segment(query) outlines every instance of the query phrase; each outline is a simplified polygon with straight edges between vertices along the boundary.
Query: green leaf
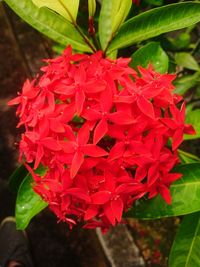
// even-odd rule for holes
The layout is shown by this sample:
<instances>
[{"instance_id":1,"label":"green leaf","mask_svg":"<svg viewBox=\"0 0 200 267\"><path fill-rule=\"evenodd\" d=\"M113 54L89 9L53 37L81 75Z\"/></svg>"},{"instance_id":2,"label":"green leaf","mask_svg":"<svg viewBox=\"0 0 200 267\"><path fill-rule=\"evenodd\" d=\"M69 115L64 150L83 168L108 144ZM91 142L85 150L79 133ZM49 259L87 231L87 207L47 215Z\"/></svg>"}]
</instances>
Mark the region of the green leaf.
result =
<instances>
[{"instance_id":1,"label":"green leaf","mask_svg":"<svg viewBox=\"0 0 200 267\"><path fill-rule=\"evenodd\" d=\"M108 48L109 52L113 50L129 46L135 43L160 35L160 34L184 28L194 24L200 21L200 3L194 2L186 2L180 3L172 4L152 9L136 16L125 22L121 27L119 31Z\"/></svg>"},{"instance_id":2,"label":"green leaf","mask_svg":"<svg viewBox=\"0 0 200 267\"><path fill-rule=\"evenodd\" d=\"M179 52L181 53L176 53L175 56L175 60L178 65L188 69L197 71L199 70L199 66L197 62L193 56L189 53L183 52Z\"/></svg>"},{"instance_id":3,"label":"green leaf","mask_svg":"<svg viewBox=\"0 0 200 267\"><path fill-rule=\"evenodd\" d=\"M99 36L102 50L104 50L107 46L111 38L112 34L112 21L111 17L112 9L112 1L110 0L103 0L101 8L101 10L99 18Z\"/></svg>"},{"instance_id":4,"label":"green leaf","mask_svg":"<svg viewBox=\"0 0 200 267\"><path fill-rule=\"evenodd\" d=\"M126 18L129 12L132 5L132 0L122 0L124 1L118 0L112 0L113 4L112 9L112 32L115 33L120 27Z\"/></svg>"},{"instance_id":5,"label":"green leaf","mask_svg":"<svg viewBox=\"0 0 200 267\"><path fill-rule=\"evenodd\" d=\"M188 163L195 163L200 162L200 158L195 155L182 150L178 149L178 154L180 159L183 164Z\"/></svg>"},{"instance_id":6,"label":"green leaf","mask_svg":"<svg viewBox=\"0 0 200 267\"><path fill-rule=\"evenodd\" d=\"M187 112L186 117L186 122L187 124L191 124L195 129L196 131L196 135L184 135L184 140L188 140L200 138L200 109L194 109L196 110L191 110Z\"/></svg>"},{"instance_id":7,"label":"green leaf","mask_svg":"<svg viewBox=\"0 0 200 267\"><path fill-rule=\"evenodd\" d=\"M42 33L55 41L64 45L71 45L74 49L85 52L91 52L90 47L85 43L80 34L79 34L71 23L59 15L52 11L46 8L38 8L33 4L31 0L22 0L18 1L14 0L4 0L10 7L16 13L24 20L32 26Z\"/></svg>"},{"instance_id":8,"label":"green leaf","mask_svg":"<svg viewBox=\"0 0 200 267\"><path fill-rule=\"evenodd\" d=\"M68 0L32 0L32 1L36 6L40 8L43 7L47 7L56 12L71 22L76 21L79 5L79 0L72 0L74 1Z\"/></svg>"},{"instance_id":9,"label":"green leaf","mask_svg":"<svg viewBox=\"0 0 200 267\"><path fill-rule=\"evenodd\" d=\"M93 17L96 11L96 0L88 0L88 6L89 18Z\"/></svg>"},{"instance_id":10,"label":"green leaf","mask_svg":"<svg viewBox=\"0 0 200 267\"><path fill-rule=\"evenodd\" d=\"M200 212L191 214L185 216L182 222L178 232L176 236L170 253L169 260L169 267L196 267L200 266L200 256L199 252L200 244Z\"/></svg>"},{"instance_id":11,"label":"green leaf","mask_svg":"<svg viewBox=\"0 0 200 267\"><path fill-rule=\"evenodd\" d=\"M15 192L18 192L18 190L20 186L20 185L26 176L28 172L28 171L24 165L22 165L18 167L12 174L9 179L9 185L11 189Z\"/></svg>"},{"instance_id":12,"label":"green leaf","mask_svg":"<svg viewBox=\"0 0 200 267\"><path fill-rule=\"evenodd\" d=\"M156 6L160 6L163 5L163 0L145 0L146 3Z\"/></svg>"},{"instance_id":13,"label":"green leaf","mask_svg":"<svg viewBox=\"0 0 200 267\"><path fill-rule=\"evenodd\" d=\"M137 71L137 66L139 65L145 67L145 68L148 67L149 63L151 63L156 71L160 72L161 73L166 73L168 70L169 60L167 55L158 42L150 42L139 49L131 56L132 58L132 62L131 60L130 66L136 69Z\"/></svg>"},{"instance_id":14,"label":"green leaf","mask_svg":"<svg viewBox=\"0 0 200 267\"><path fill-rule=\"evenodd\" d=\"M132 4L132 0L122 0L124 1L118 0L103 0L99 19L99 35L101 46L104 51L107 47L109 43L110 43L116 32L124 21L127 16Z\"/></svg>"},{"instance_id":15,"label":"green leaf","mask_svg":"<svg viewBox=\"0 0 200 267\"><path fill-rule=\"evenodd\" d=\"M126 217L133 217L141 219L159 219L157 218L176 216L183 215L195 212L200 210L200 163L193 163L189 164L186 164L176 167L174 171L178 173L182 173L183 177L179 180L172 184L170 189L172 197L172 204L168 205L160 196L158 196L151 200L142 200L137 202L133 207L127 214Z\"/></svg>"},{"instance_id":16,"label":"green leaf","mask_svg":"<svg viewBox=\"0 0 200 267\"><path fill-rule=\"evenodd\" d=\"M37 194L33 191L32 186L33 181L32 176L28 174L25 179L22 183L19 189L16 202L16 209L15 213L17 229L20 230L24 230L28 225L31 219L46 207L49 206L47 205L49 204L42 200L42 198Z\"/></svg>"},{"instance_id":17,"label":"green leaf","mask_svg":"<svg viewBox=\"0 0 200 267\"><path fill-rule=\"evenodd\" d=\"M186 93L190 88L192 88L197 85L200 81L200 75L197 71L195 74L191 75L185 75L181 77L175 78L177 79L173 82L176 88L174 91L174 93L182 95Z\"/></svg>"}]
</instances>

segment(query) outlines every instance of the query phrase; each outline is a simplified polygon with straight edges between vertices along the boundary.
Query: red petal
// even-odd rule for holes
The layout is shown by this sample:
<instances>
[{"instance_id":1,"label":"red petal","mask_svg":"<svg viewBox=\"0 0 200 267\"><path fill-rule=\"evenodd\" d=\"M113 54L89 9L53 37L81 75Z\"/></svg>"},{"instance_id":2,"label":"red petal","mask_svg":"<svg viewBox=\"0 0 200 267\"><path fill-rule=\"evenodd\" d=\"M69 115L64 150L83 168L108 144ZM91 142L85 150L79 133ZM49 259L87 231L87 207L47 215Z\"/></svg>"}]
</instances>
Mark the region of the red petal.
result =
<instances>
[{"instance_id":1,"label":"red petal","mask_svg":"<svg viewBox=\"0 0 200 267\"><path fill-rule=\"evenodd\" d=\"M91 199L90 198L82 189L78 188L71 188L66 190L65 189L65 194L68 194L74 196L87 202L91 202Z\"/></svg>"},{"instance_id":2,"label":"red petal","mask_svg":"<svg viewBox=\"0 0 200 267\"><path fill-rule=\"evenodd\" d=\"M89 156L94 157L100 157L108 155L108 153L103 149L95 145L90 144L86 145L83 149L84 153Z\"/></svg>"},{"instance_id":3,"label":"red petal","mask_svg":"<svg viewBox=\"0 0 200 267\"><path fill-rule=\"evenodd\" d=\"M166 186L162 185L159 187L159 192L164 199L167 203L168 204L170 205L172 201L170 191Z\"/></svg>"},{"instance_id":4,"label":"red petal","mask_svg":"<svg viewBox=\"0 0 200 267\"><path fill-rule=\"evenodd\" d=\"M147 116L154 119L155 117L154 109L152 103L148 100L143 97L144 96L139 96L137 100L137 104L140 110Z\"/></svg>"},{"instance_id":5,"label":"red petal","mask_svg":"<svg viewBox=\"0 0 200 267\"><path fill-rule=\"evenodd\" d=\"M58 151L61 150L61 147L57 140L54 139L50 137L45 137L47 138L43 138L41 141L42 145L47 148L54 151Z\"/></svg>"},{"instance_id":6,"label":"red petal","mask_svg":"<svg viewBox=\"0 0 200 267\"><path fill-rule=\"evenodd\" d=\"M177 129L172 138L173 141L172 146L173 150L176 150L181 143L182 143L183 139L183 129Z\"/></svg>"},{"instance_id":7,"label":"red petal","mask_svg":"<svg viewBox=\"0 0 200 267\"><path fill-rule=\"evenodd\" d=\"M109 119L113 122L119 125L128 125L134 123L135 121L130 115L122 111L119 111L109 114Z\"/></svg>"},{"instance_id":8,"label":"red petal","mask_svg":"<svg viewBox=\"0 0 200 267\"><path fill-rule=\"evenodd\" d=\"M98 205L90 205L90 206L87 210L84 217L84 220L88 220L91 219L97 215L99 207Z\"/></svg>"},{"instance_id":9,"label":"red petal","mask_svg":"<svg viewBox=\"0 0 200 267\"><path fill-rule=\"evenodd\" d=\"M10 106L13 105L19 105L17 104L21 103L21 96L20 96L18 97L17 97L11 100L6 104Z\"/></svg>"},{"instance_id":10,"label":"red petal","mask_svg":"<svg viewBox=\"0 0 200 267\"><path fill-rule=\"evenodd\" d=\"M75 151L75 149L76 143L74 142L60 141L60 143L62 150L66 153L74 153Z\"/></svg>"},{"instance_id":11,"label":"red petal","mask_svg":"<svg viewBox=\"0 0 200 267\"><path fill-rule=\"evenodd\" d=\"M60 133L64 133L65 131L65 129L63 125L59 120L55 118L56 119L52 119L48 120L50 121L50 128L53 132Z\"/></svg>"},{"instance_id":12,"label":"red petal","mask_svg":"<svg viewBox=\"0 0 200 267\"><path fill-rule=\"evenodd\" d=\"M109 191L100 191L96 193L95 193L92 195L91 196L92 203L95 204L99 205L104 204L110 200L111 196L111 192Z\"/></svg>"},{"instance_id":13,"label":"red petal","mask_svg":"<svg viewBox=\"0 0 200 267\"><path fill-rule=\"evenodd\" d=\"M79 130L78 132L77 139L79 145L83 145L87 144L88 141L90 136L89 126L85 123Z\"/></svg>"},{"instance_id":14,"label":"red petal","mask_svg":"<svg viewBox=\"0 0 200 267\"><path fill-rule=\"evenodd\" d=\"M93 109L87 109L82 113L82 117L86 119L87 120L92 121L96 121L100 119L101 119L102 116L101 113Z\"/></svg>"},{"instance_id":15,"label":"red petal","mask_svg":"<svg viewBox=\"0 0 200 267\"><path fill-rule=\"evenodd\" d=\"M70 174L71 178L74 178L79 170L84 161L84 154L81 152L76 152L72 161L72 164L70 170Z\"/></svg>"},{"instance_id":16,"label":"red petal","mask_svg":"<svg viewBox=\"0 0 200 267\"><path fill-rule=\"evenodd\" d=\"M112 201L111 204L111 208L112 206L113 213L118 222L120 222L122 217L123 209L123 202L120 197L118 198L117 199Z\"/></svg>"},{"instance_id":17,"label":"red petal","mask_svg":"<svg viewBox=\"0 0 200 267\"><path fill-rule=\"evenodd\" d=\"M40 145L38 145L37 150L36 156L35 159L34 169L37 169L39 165L41 162L41 160L44 155L44 151L42 146Z\"/></svg>"},{"instance_id":18,"label":"red petal","mask_svg":"<svg viewBox=\"0 0 200 267\"><path fill-rule=\"evenodd\" d=\"M148 185L149 187L153 185L159 177L159 168L158 164L156 164L154 165L149 168L147 182L148 180Z\"/></svg>"},{"instance_id":19,"label":"red petal","mask_svg":"<svg viewBox=\"0 0 200 267\"><path fill-rule=\"evenodd\" d=\"M116 143L112 148L110 151L109 156L109 160L114 160L123 156L125 150L125 146L123 142L118 142L120 143Z\"/></svg>"},{"instance_id":20,"label":"red petal","mask_svg":"<svg viewBox=\"0 0 200 267\"><path fill-rule=\"evenodd\" d=\"M85 92L88 93L96 93L100 92L104 90L106 86L106 83L104 81L100 81L97 80L93 81L89 83L88 82L85 86Z\"/></svg>"},{"instance_id":21,"label":"red petal","mask_svg":"<svg viewBox=\"0 0 200 267\"><path fill-rule=\"evenodd\" d=\"M80 115L81 111L82 113L84 103L85 101L85 95L83 90L79 89L76 94L75 98L75 102L77 115Z\"/></svg>"},{"instance_id":22,"label":"red petal","mask_svg":"<svg viewBox=\"0 0 200 267\"><path fill-rule=\"evenodd\" d=\"M93 139L94 144L96 144L104 137L108 130L108 128L107 121L104 119L102 119L98 124L95 129L94 132L94 141Z\"/></svg>"},{"instance_id":23,"label":"red petal","mask_svg":"<svg viewBox=\"0 0 200 267\"><path fill-rule=\"evenodd\" d=\"M115 224L115 217L113 213L113 211L111 207L111 205L112 204L108 203L104 206L104 211L105 215L109 221L114 227Z\"/></svg>"}]
</instances>

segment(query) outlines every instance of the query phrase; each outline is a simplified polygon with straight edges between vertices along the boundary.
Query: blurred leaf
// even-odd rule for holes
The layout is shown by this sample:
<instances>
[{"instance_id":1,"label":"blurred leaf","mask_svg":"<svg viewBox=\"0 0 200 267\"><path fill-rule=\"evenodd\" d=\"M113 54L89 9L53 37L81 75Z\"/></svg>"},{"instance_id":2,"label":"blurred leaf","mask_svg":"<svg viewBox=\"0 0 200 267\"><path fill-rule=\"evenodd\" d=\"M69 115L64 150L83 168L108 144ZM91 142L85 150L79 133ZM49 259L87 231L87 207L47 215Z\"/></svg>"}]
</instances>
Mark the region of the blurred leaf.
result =
<instances>
[{"instance_id":1,"label":"blurred leaf","mask_svg":"<svg viewBox=\"0 0 200 267\"><path fill-rule=\"evenodd\" d=\"M49 8L52 10L56 12L68 20L68 21L73 22L73 20L76 21L79 5L79 0L72 0L74 1L68 0L32 0L32 1L38 8L45 7Z\"/></svg>"},{"instance_id":2,"label":"blurred leaf","mask_svg":"<svg viewBox=\"0 0 200 267\"><path fill-rule=\"evenodd\" d=\"M180 159L183 164L188 163L196 163L200 162L200 158L199 158L195 155L182 150L178 149L178 154Z\"/></svg>"},{"instance_id":3,"label":"blurred leaf","mask_svg":"<svg viewBox=\"0 0 200 267\"><path fill-rule=\"evenodd\" d=\"M160 34L184 28L196 23L200 21L200 3L194 2L186 2L184 3L180 3L172 4L152 9L136 16L129 20L124 23L108 48L109 52L116 49L122 48L147 39L160 35Z\"/></svg>"},{"instance_id":4,"label":"blurred leaf","mask_svg":"<svg viewBox=\"0 0 200 267\"><path fill-rule=\"evenodd\" d=\"M166 217L176 216L183 215L195 212L200 210L200 163L193 163L189 164L180 165L173 170L178 173L182 173L183 177L172 184L170 189L172 197L172 204L168 205L159 195L153 199L143 200L138 201L131 209L126 215L126 217L134 217L140 219L156 219Z\"/></svg>"},{"instance_id":5,"label":"blurred leaf","mask_svg":"<svg viewBox=\"0 0 200 267\"><path fill-rule=\"evenodd\" d=\"M17 193L20 186L20 185L26 176L28 172L28 171L24 165L22 165L18 167L12 174L9 179L9 185L12 190Z\"/></svg>"},{"instance_id":6,"label":"blurred leaf","mask_svg":"<svg viewBox=\"0 0 200 267\"><path fill-rule=\"evenodd\" d=\"M132 4L132 0L122 0L124 1L118 0L103 0L100 13L99 22L99 36L102 49L105 50L112 39L114 37L115 33L119 28L124 21L126 17L127 16Z\"/></svg>"},{"instance_id":7,"label":"blurred leaf","mask_svg":"<svg viewBox=\"0 0 200 267\"><path fill-rule=\"evenodd\" d=\"M15 213L17 229L20 230L24 230L28 225L31 219L40 212L46 207L49 206L47 205L49 204L42 200L42 198L37 194L33 191L32 186L33 180L31 174L28 174L22 183L19 189L16 202L16 209Z\"/></svg>"},{"instance_id":8,"label":"blurred leaf","mask_svg":"<svg viewBox=\"0 0 200 267\"><path fill-rule=\"evenodd\" d=\"M22 0L18 1L14 0L5 0L5 1L13 11L19 15L23 19L33 27L42 33L55 41L64 45L71 45L75 49L86 52L91 52L90 48L84 41L81 36L76 30L72 24L59 15L52 11L46 8L38 8L33 4L31 0Z\"/></svg>"},{"instance_id":9,"label":"blurred leaf","mask_svg":"<svg viewBox=\"0 0 200 267\"><path fill-rule=\"evenodd\" d=\"M94 16L94 15L96 11L96 0L88 0L88 4L89 18Z\"/></svg>"},{"instance_id":10,"label":"blurred leaf","mask_svg":"<svg viewBox=\"0 0 200 267\"><path fill-rule=\"evenodd\" d=\"M200 244L200 212L195 213L191 214L185 216L182 222L174 241L171 250L169 258L169 267L196 267L200 266L200 256L199 252Z\"/></svg>"},{"instance_id":11,"label":"blurred leaf","mask_svg":"<svg viewBox=\"0 0 200 267\"><path fill-rule=\"evenodd\" d=\"M187 112L186 117L186 122L187 124L191 124L195 129L196 131L196 135L184 135L184 140L188 140L200 138L200 109L194 109L196 110L191 110Z\"/></svg>"},{"instance_id":12,"label":"blurred leaf","mask_svg":"<svg viewBox=\"0 0 200 267\"><path fill-rule=\"evenodd\" d=\"M149 64L150 63L152 64L155 70L161 73L166 73L168 69L169 60L167 55L160 45L156 42L150 42L136 51L131 57L132 57L132 62L131 60L130 66L136 69L137 71L137 66L142 66L146 68Z\"/></svg>"},{"instance_id":13,"label":"blurred leaf","mask_svg":"<svg viewBox=\"0 0 200 267\"><path fill-rule=\"evenodd\" d=\"M145 0L145 2L151 5L158 6L164 5L163 4L163 0Z\"/></svg>"},{"instance_id":14,"label":"blurred leaf","mask_svg":"<svg viewBox=\"0 0 200 267\"><path fill-rule=\"evenodd\" d=\"M168 37L168 39L170 42L170 49L173 50L177 51L177 50L186 48L190 45L191 39L190 34L188 32L185 32L181 33L173 39L173 38Z\"/></svg>"},{"instance_id":15,"label":"blurred leaf","mask_svg":"<svg viewBox=\"0 0 200 267\"><path fill-rule=\"evenodd\" d=\"M176 53L175 56L175 60L178 65L188 69L197 71L199 70L199 66L197 62L193 56L189 53L183 52L179 52L181 53Z\"/></svg>"},{"instance_id":16,"label":"blurred leaf","mask_svg":"<svg viewBox=\"0 0 200 267\"><path fill-rule=\"evenodd\" d=\"M200 81L200 74L198 73L196 73L192 75L185 75L181 77L175 78L177 79L173 82L176 88L174 91L174 93L182 95L186 93L189 89L197 85Z\"/></svg>"}]
</instances>

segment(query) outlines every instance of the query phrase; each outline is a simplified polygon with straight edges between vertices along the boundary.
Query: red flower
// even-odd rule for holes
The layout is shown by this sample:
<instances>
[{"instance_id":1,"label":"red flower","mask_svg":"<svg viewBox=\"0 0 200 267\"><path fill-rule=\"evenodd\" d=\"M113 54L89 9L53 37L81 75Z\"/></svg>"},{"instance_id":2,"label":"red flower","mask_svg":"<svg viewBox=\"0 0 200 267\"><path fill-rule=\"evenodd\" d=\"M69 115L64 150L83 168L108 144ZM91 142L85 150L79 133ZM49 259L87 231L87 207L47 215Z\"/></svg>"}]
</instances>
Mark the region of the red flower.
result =
<instances>
[{"instance_id":1,"label":"red flower","mask_svg":"<svg viewBox=\"0 0 200 267\"><path fill-rule=\"evenodd\" d=\"M121 221L123 212L132 206L136 200L146 195L150 198L160 194L168 204L172 202L169 188L172 182L180 178L180 174L171 172L172 168L178 163L177 150L183 139L183 133L194 134L194 130L191 126L184 123L185 115L185 103L183 102L179 110L178 106L182 98L172 93L174 75L156 73L150 65L147 70L139 66L140 76L128 66L130 59L124 59L110 60L102 57L102 51L90 56L86 55L72 54L72 50L69 46L60 57L45 61L49 64L42 68L43 76L32 82L26 81L21 94L15 99L10 101L8 105L18 105L17 112L20 121L18 126L23 125L25 129L20 142L20 161L24 162L31 173L35 182L34 189L48 203L52 211L57 215L59 219L68 223L71 228L78 221L85 221L85 228L101 227L103 231ZM44 165L46 172L42 177L35 173L26 163L33 163L34 169ZM172 139L172 149L169 145L168 139Z\"/></svg>"}]
</instances>

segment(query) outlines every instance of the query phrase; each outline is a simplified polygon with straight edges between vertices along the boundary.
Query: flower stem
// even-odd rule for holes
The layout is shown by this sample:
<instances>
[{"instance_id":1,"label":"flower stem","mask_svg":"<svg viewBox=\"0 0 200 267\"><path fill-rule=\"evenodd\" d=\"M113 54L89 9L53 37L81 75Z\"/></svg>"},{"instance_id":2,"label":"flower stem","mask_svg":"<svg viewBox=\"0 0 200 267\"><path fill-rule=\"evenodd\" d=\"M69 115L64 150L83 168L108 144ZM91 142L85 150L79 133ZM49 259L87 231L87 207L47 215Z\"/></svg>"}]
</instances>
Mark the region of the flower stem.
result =
<instances>
[{"instance_id":1,"label":"flower stem","mask_svg":"<svg viewBox=\"0 0 200 267\"><path fill-rule=\"evenodd\" d=\"M62 2L63 1L59 0L59 2L66 11L68 14L70 18L73 25L77 31L81 36L87 45L90 47L93 52L96 52L97 50L94 45L90 42L89 38L83 33L81 29L76 22L71 14L67 8Z\"/></svg>"}]
</instances>

